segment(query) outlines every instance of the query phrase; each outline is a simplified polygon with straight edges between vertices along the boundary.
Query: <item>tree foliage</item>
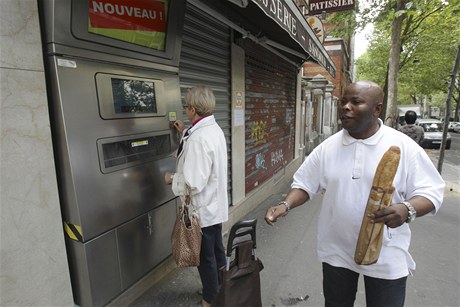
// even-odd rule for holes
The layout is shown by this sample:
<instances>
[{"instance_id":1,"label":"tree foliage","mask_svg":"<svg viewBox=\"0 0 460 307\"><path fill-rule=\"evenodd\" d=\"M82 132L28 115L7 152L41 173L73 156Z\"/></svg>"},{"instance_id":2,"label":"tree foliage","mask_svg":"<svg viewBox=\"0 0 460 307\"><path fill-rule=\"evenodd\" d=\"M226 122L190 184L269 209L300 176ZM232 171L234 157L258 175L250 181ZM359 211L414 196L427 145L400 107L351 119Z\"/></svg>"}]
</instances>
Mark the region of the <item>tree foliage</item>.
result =
<instances>
[{"instance_id":1,"label":"tree foliage","mask_svg":"<svg viewBox=\"0 0 460 307\"><path fill-rule=\"evenodd\" d=\"M401 33L401 54L399 62L398 93L398 104L416 103L425 97L430 97L436 93L447 92L447 85L452 69L457 47L460 43L460 1L425 0L407 2L404 11L406 15ZM386 77L390 46L391 25L392 21L397 15L403 12L393 10L394 1L376 1L370 0L371 6L379 10L363 9L361 21L357 22L357 29L364 27L366 22L373 22L374 30L367 52L356 61L357 79L368 79L383 85ZM454 97L454 101L458 101L458 97Z\"/></svg>"}]
</instances>

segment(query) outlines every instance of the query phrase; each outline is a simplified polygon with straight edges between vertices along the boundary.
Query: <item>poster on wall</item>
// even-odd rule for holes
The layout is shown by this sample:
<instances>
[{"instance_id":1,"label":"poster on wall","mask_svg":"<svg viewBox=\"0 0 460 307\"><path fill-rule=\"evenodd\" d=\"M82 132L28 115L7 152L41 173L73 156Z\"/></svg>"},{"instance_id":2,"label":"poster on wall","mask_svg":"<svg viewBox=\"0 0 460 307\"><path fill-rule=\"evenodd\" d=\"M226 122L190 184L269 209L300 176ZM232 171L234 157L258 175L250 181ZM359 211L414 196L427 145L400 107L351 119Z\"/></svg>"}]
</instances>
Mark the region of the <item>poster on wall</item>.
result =
<instances>
[{"instance_id":1,"label":"poster on wall","mask_svg":"<svg viewBox=\"0 0 460 307\"><path fill-rule=\"evenodd\" d=\"M129 1L121 0L89 0L89 10L88 31L92 33L147 47L161 51L165 51L165 45L167 22L167 15L170 0L133 0Z\"/></svg>"}]
</instances>

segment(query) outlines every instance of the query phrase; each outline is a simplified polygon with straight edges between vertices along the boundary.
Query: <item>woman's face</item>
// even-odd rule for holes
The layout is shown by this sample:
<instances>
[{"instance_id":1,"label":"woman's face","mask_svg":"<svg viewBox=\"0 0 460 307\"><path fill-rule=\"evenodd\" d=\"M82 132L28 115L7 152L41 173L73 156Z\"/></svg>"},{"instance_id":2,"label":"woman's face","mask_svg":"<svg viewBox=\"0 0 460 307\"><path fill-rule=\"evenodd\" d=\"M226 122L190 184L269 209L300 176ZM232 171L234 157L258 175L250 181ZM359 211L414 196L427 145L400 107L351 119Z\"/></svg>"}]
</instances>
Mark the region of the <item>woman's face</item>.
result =
<instances>
[{"instance_id":1,"label":"woman's face","mask_svg":"<svg viewBox=\"0 0 460 307\"><path fill-rule=\"evenodd\" d=\"M185 112L187 117L190 122L193 122L194 113L193 111L193 107L191 107L188 103L187 101L186 104L183 105Z\"/></svg>"},{"instance_id":2,"label":"woman's face","mask_svg":"<svg viewBox=\"0 0 460 307\"><path fill-rule=\"evenodd\" d=\"M357 139L364 139L369 137L375 133L376 129L377 120L381 107L381 103L377 100L376 89L365 83L356 83L349 86L346 90L340 103L338 111L344 129L346 129L351 136Z\"/></svg>"},{"instance_id":3,"label":"woman's face","mask_svg":"<svg viewBox=\"0 0 460 307\"><path fill-rule=\"evenodd\" d=\"M187 105L185 108L186 115L189 121L192 121L191 107Z\"/></svg>"}]
</instances>

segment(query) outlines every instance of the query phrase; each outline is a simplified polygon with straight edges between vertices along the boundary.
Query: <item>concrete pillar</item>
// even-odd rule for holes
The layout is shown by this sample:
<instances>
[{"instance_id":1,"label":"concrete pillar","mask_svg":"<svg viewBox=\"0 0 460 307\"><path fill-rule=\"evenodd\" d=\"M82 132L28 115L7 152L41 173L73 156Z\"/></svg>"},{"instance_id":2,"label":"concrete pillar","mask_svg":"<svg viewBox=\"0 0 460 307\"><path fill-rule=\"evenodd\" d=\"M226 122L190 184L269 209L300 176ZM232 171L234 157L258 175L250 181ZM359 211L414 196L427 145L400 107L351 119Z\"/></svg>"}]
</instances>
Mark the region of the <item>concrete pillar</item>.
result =
<instances>
[{"instance_id":1,"label":"concrete pillar","mask_svg":"<svg viewBox=\"0 0 460 307\"><path fill-rule=\"evenodd\" d=\"M0 306L74 306L67 260L55 169L44 70L37 1L23 0L0 1L1 88L0 122L2 131L1 136L0 176L1 214L0 232L1 236L0 269Z\"/></svg>"}]
</instances>

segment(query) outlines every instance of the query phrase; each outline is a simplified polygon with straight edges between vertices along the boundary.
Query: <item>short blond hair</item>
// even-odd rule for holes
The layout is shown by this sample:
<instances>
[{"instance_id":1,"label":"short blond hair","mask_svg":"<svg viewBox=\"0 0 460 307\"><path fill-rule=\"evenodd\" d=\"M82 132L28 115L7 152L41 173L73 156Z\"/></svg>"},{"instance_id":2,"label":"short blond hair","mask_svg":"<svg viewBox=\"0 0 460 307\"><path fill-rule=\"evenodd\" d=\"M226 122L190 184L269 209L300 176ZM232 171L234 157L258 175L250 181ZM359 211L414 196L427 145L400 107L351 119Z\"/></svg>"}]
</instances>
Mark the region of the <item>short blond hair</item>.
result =
<instances>
[{"instance_id":1,"label":"short blond hair","mask_svg":"<svg viewBox=\"0 0 460 307\"><path fill-rule=\"evenodd\" d=\"M195 107L196 113L200 116L207 116L213 114L216 102L215 97L212 91L208 86L204 85L199 85L189 89L184 98L185 102L188 107Z\"/></svg>"}]
</instances>

